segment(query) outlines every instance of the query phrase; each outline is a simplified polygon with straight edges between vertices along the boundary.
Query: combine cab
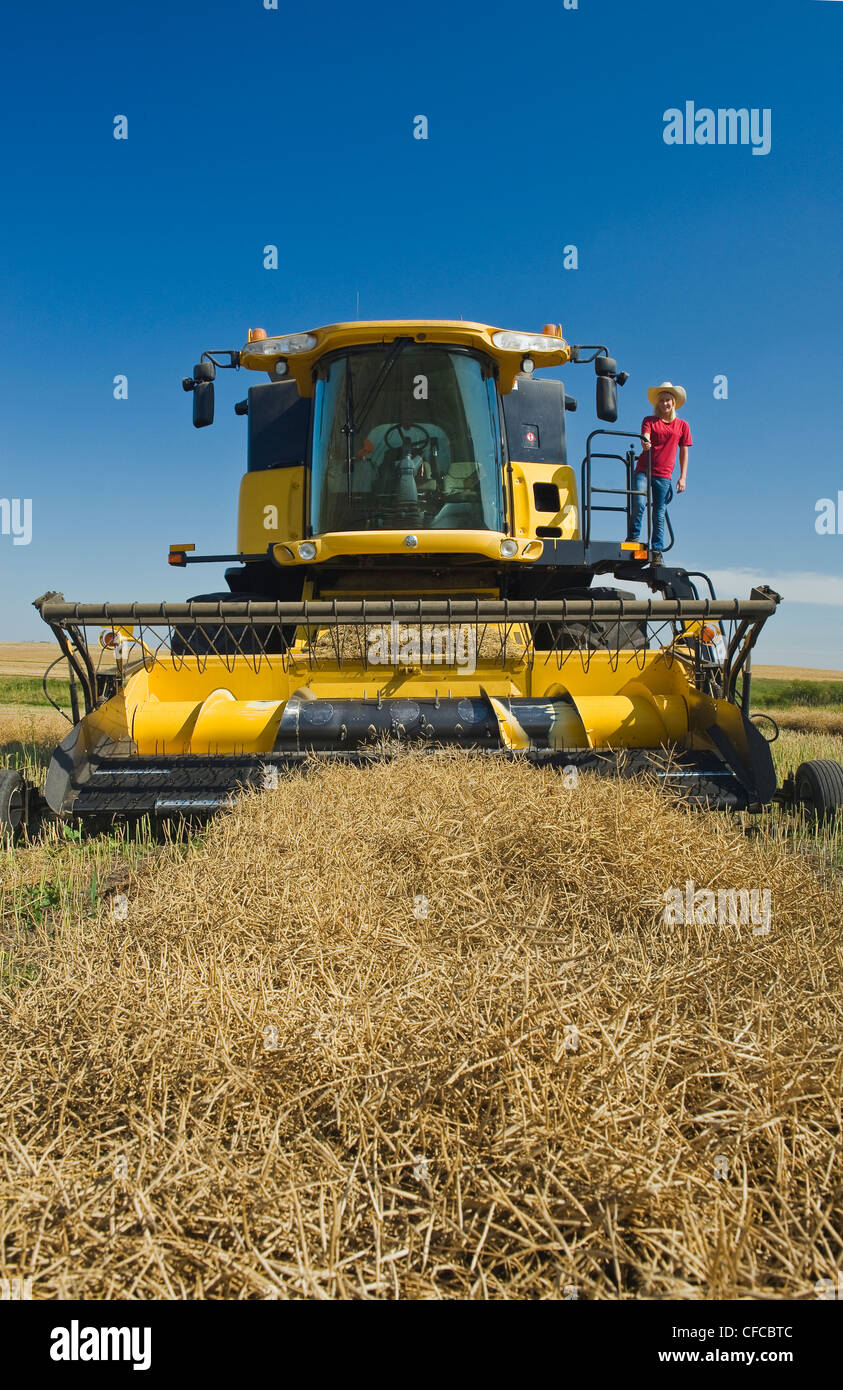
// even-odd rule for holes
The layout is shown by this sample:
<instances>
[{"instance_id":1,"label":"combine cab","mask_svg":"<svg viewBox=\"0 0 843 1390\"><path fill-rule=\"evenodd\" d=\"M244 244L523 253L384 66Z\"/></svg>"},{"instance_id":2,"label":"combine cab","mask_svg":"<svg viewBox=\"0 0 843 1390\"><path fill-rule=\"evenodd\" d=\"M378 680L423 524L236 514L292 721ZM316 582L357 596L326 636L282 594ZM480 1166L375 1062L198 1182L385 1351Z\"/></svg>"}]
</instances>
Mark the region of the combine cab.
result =
<instances>
[{"instance_id":1,"label":"combine cab","mask_svg":"<svg viewBox=\"0 0 843 1390\"><path fill-rule=\"evenodd\" d=\"M570 347L554 324L535 336L457 321L350 323L275 339L255 329L241 351L207 352L183 386L192 393L196 427L213 422L215 373L226 367L266 374L234 408L248 424L248 469L241 482L237 552L228 556L197 556L192 545L171 546L171 565L227 562L227 588L180 604L75 604L52 592L36 602L69 663L75 723L50 765L44 795L59 817L202 814L228 804L244 785L273 786L278 769L313 757L364 760L401 742L424 747L457 746L486 754L627 774L649 770L695 802L756 810L778 795L769 747L749 717L750 653L779 596L760 588L747 599L718 600L705 577L650 562L649 545L626 544L638 438L610 428L592 431L579 469L566 456L566 413L577 407L560 381L535 379L535 370L579 362L595 365L598 418L611 426L617 420L617 386L627 379L602 347ZM652 597L638 600L616 584L633 579L646 582ZM597 513L609 515L615 539L595 540ZM611 487L594 485L595 460L614 470ZM842 799L839 770L830 780L827 800Z\"/></svg>"}]
</instances>

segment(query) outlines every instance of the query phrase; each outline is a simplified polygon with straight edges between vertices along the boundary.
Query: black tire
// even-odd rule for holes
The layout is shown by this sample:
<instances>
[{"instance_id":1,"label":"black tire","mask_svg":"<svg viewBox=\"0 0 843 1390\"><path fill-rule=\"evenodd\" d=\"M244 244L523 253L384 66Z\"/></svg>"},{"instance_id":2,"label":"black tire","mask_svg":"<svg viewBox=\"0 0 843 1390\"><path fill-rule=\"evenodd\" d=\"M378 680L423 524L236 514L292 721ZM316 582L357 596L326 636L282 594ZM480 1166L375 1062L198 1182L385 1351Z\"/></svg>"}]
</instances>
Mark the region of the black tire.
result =
<instances>
[{"instance_id":1,"label":"black tire","mask_svg":"<svg viewBox=\"0 0 843 1390\"><path fill-rule=\"evenodd\" d=\"M27 802L27 788L22 776L17 770L5 769L0 771L0 840L14 840L25 823Z\"/></svg>"},{"instance_id":2,"label":"black tire","mask_svg":"<svg viewBox=\"0 0 843 1390\"><path fill-rule=\"evenodd\" d=\"M551 650L557 643L561 650L614 651L621 649L646 650L648 646L646 622L623 621L617 622L607 619L587 623L572 621L566 624L561 633L547 624L537 624L532 631L536 651ZM558 598L605 600L634 599L635 595L631 592L610 587L593 586L589 588L562 590L552 596Z\"/></svg>"},{"instance_id":3,"label":"black tire","mask_svg":"<svg viewBox=\"0 0 843 1390\"><path fill-rule=\"evenodd\" d=\"M170 650L177 656L190 655L206 656L210 655L233 656L240 654L253 655L263 653L276 654L288 649L295 629L286 628L256 629L248 625L212 623L202 627L174 629ZM188 602L272 602L271 595L251 592L236 593L225 591L193 596Z\"/></svg>"},{"instance_id":4,"label":"black tire","mask_svg":"<svg viewBox=\"0 0 843 1390\"><path fill-rule=\"evenodd\" d=\"M843 766L834 760L813 760L799 765L795 775L794 784L796 803L821 822L831 821L843 807Z\"/></svg>"}]
</instances>

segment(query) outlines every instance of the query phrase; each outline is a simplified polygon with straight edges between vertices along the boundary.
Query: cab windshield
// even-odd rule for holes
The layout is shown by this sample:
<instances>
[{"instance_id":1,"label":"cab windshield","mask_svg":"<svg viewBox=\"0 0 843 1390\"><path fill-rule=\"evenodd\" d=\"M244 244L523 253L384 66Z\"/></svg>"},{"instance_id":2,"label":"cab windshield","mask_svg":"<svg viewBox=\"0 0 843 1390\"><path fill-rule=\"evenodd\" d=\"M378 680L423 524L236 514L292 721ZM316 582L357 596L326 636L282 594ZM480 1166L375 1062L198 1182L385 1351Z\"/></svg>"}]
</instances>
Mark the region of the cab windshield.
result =
<instances>
[{"instance_id":1,"label":"cab windshield","mask_svg":"<svg viewBox=\"0 0 843 1390\"><path fill-rule=\"evenodd\" d=\"M417 344L408 338L389 345L352 352L334 359L320 370L315 394L311 523L314 534L335 531L397 529L504 529L500 437L496 388L491 369L469 352Z\"/></svg>"}]
</instances>

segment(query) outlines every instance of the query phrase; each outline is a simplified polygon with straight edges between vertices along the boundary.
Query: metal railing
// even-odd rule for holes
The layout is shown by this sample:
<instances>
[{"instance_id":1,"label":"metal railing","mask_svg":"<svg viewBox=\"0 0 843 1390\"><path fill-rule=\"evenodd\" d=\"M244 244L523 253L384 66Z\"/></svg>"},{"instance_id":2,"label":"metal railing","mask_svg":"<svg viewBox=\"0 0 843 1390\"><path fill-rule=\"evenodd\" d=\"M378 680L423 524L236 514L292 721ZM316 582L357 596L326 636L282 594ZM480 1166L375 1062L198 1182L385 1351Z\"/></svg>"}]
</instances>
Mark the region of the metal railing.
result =
<instances>
[{"instance_id":1,"label":"metal railing","mask_svg":"<svg viewBox=\"0 0 843 1390\"><path fill-rule=\"evenodd\" d=\"M586 551L591 542L591 518L594 511L621 513L625 519L625 539L631 529L632 517L632 502L638 494L633 482L636 461L634 448L631 444L626 454L593 452L592 441L599 435L638 439L643 446L644 436L627 431L597 429L590 433L586 442L586 451L581 470L581 503L583 519L583 539ZM626 471L626 488L596 487L592 481L592 462L597 459L613 459L623 464ZM651 549L653 509L652 498L651 451L648 451L646 472L647 478L646 503L646 539L642 539L642 548ZM595 504L592 499L595 494L623 497L626 501L621 505ZM670 543L662 547L662 554L673 548L675 537L668 513L665 509L665 523Z\"/></svg>"}]
</instances>

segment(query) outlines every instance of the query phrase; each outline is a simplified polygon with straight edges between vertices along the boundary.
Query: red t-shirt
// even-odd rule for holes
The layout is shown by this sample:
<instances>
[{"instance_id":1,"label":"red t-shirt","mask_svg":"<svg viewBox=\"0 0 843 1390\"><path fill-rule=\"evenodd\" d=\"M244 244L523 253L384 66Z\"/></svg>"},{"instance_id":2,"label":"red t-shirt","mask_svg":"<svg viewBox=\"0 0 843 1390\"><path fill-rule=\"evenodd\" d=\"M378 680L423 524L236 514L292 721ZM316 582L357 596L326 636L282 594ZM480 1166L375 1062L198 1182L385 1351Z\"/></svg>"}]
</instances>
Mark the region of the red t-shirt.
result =
<instances>
[{"instance_id":1,"label":"red t-shirt","mask_svg":"<svg viewBox=\"0 0 843 1390\"><path fill-rule=\"evenodd\" d=\"M686 420L678 418L667 422L651 415L642 421L641 434L650 436L652 461L651 476L661 478L671 478L675 468L678 447L693 445L690 429ZM646 472L647 451L643 451L637 461L636 472Z\"/></svg>"}]
</instances>

